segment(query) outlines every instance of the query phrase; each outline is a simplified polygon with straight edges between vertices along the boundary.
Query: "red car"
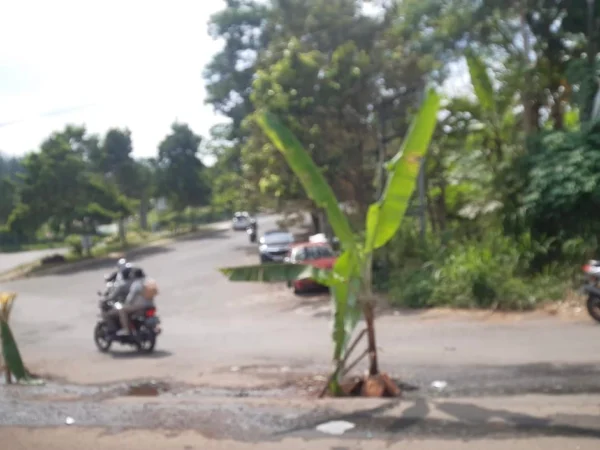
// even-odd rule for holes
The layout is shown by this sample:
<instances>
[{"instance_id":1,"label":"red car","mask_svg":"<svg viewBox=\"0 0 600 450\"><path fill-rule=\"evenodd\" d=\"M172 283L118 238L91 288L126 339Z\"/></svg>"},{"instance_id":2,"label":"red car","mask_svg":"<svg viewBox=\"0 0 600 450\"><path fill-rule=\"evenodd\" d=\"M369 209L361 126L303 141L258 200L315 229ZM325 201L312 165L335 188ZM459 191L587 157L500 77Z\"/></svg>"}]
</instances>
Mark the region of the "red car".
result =
<instances>
[{"instance_id":1,"label":"red car","mask_svg":"<svg viewBox=\"0 0 600 450\"><path fill-rule=\"evenodd\" d=\"M288 261L295 264L302 264L311 265L318 268L327 269L331 269L335 263L337 258L333 250L329 244L325 243L320 243L305 242L293 245L288 256ZM319 283L309 278L294 281L288 284L297 293L316 288L323 287Z\"/></svg>"}]
</instances>

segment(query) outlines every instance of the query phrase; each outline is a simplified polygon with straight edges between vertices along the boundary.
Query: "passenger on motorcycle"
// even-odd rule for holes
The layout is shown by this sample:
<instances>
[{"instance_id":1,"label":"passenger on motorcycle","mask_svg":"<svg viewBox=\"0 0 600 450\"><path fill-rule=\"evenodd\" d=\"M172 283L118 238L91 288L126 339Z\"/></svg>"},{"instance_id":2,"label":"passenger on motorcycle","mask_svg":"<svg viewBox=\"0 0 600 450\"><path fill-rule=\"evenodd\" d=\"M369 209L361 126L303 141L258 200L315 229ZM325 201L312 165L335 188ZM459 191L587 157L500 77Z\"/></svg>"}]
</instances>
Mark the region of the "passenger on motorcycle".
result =
<instances>
[{"instance_id":1,"label":"passenger on motorcycle","mask_svg":"<svg viewBox=\"0 0 600 450\"><path fill-rule=\"evenodd\" d=\"M119 285L119 293L123 293L124 289L128 288L128 292L123 303L116 303L114 309L107 314L110 316L118 316L121 324L121 329L116 333L119 335L126 335L130 334L129 323L129 314L137 312L153 306L153 300L157 293L156 283L151 280L146 278L145 274L141 268L131 267L131 272L128 277L123 283ZM115 297L120 294L115 293Z\"/></svg>"}]
</instances>

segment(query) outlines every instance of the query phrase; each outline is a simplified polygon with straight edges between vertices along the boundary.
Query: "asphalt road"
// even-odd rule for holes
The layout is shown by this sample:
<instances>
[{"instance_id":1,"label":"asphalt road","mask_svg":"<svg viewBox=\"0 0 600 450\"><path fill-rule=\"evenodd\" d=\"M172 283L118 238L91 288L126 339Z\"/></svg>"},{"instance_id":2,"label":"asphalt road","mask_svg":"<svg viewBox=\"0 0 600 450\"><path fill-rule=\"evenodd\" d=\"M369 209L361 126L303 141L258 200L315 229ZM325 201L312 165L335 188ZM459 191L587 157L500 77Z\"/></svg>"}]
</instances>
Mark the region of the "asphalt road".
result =
<instances>
[{"instance_id":1,"label":"asphalt road","mask_svg":"<svg viewBox=\"0 0 600 450\"><path fill-rule=\"evenodd\" d=\"M5 283L0 290L14 290L19 294L11 321L29 370L55 380L44 387L28 388L29 398L0 387L0 404L10 405L10 420L7 410L0 407L0 424L11 425L53 426L64 422L67 400L85 426L111 427L122 426L158 428L167 421L170 428L193 428L200 422L219 428L214 411L226 414L224 437L244 438L246 432L255 438L294 429L296 434L306 439L315 418L339 417L340 411L324 406L278 404L267 410L243 403L247 397L276 398L303 397L317 389L316 375L326 374L330 367L330 312L328 299L321 297L295 297L285 287L229 282L215 269L225 266L257 263L257 247L248 243L245 233L226 230L204 238L186 240L155 248L136 261L159 282L160 293L157 303L164 329L153 357L138 357L127 348L115 348L112 354L98 353L91 336L98 311L94 292L102 286L102 276L110 267ZM600 403L600 328L583 315L580 319L551 318L540 314L483 317L466 314L384 314L377 320L381 367L406 385L408 399L413 403L418 417L424 402L466 399L480 407L469 413L479 417L488 399L540 394L550 398L573 396L571 414L559 409L547 415L566 417L561 433L549 422L536 427L533 436L543 435L599 438L599 431L587 428ZM434 426L413 424L412 436L475 436L495 432L519 435L512 423L506 430L493 425L460 425L446 423L448 412L442 408L442 415ZM124 395L128 381L141 379L163 380L167 393L159 397L165 404L114 403ZM384 418L374 421L361 414L352 417L358 423L364 422L375 436L407 431ZM540 411L525 401L522 412L508 418L517 424L535 420L525 410ZM192 414L189 405L174 406L182 398L199 398L204 407ZM143 407L153 419L138 422L136 410ZM272 217L259 220L261 232L275 225ZM228 412L220 406L223 398L234 402ZM592 403L579 416L573 412L583 408L583 398ZM446 382L441 390L431 384L436 381ZM178 417L179 422L168 421L166 417ZM247 424L248 410L254 418ZM496 404L491 411L503 410Z\"/></svg>"},{"instance_id":2,"label":"asphalt road","mask_svg":"<svg viewBox=\"0 0 600 450\"><path fill-rule=\"evenodd\" d=\"M65 248L58 248L54 249L34 250L29 251L5 253L0 251L0 274L1 274L21 265L32 263L44 257L56 254L65 254L68 250Z\"/></svg>"}]
</instances>

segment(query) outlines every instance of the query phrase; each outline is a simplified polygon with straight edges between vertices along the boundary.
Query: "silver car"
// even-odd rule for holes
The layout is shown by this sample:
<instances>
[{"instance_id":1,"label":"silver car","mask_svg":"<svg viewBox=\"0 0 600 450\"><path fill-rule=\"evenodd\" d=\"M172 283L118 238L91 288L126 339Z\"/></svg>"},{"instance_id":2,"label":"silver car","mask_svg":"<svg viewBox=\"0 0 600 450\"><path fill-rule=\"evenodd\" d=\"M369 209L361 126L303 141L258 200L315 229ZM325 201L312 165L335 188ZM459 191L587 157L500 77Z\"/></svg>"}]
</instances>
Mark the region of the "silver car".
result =
<instances>
[{"instance_id":1,"label":"silver car","mask_svg":"<svg viewBox=\"0 0 600 450\"><path fill-rule=\"evenodd\" d=\"M241 212L236 212L233 217L232 222L232 229L236 231L245 230L251 223L251 218L248 212L245 211Z\"/></svg>"},{"instance_id":2,"label":"silver car","mask_svg":"<svg viewBox=\"0 0 600 450\"><path fill-rule=\"evenodd\" d=\"M259 254L261 263L276 262L283 262L288 254L291 247L295 240L293 234L286 231L276 230L265 232L265 234L259 239Z\"/></svg>"}]
</instances>

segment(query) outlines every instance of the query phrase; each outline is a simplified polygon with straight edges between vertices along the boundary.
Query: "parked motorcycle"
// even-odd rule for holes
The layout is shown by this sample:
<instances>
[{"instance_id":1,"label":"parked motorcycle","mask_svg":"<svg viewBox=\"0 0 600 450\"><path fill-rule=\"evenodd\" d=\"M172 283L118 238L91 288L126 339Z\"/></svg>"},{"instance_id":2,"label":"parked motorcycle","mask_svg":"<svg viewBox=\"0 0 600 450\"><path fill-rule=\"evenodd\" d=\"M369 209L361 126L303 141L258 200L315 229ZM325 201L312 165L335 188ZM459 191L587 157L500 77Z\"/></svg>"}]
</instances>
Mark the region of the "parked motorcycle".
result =
<instances>
[{"instance_id":1,"label":"parked motorcycle","mask_svg":"<svg viewBox=\"0 0 600 450\"><path fill-rule=\"evenodd\" d=\"M588 298L586 304L589 315L598 322L600 322L600 261L594 260L590 260L582 269L586 276L586 283L582 288L583 293L587 294Z\"/></svg>"},{"instance_id":2,"label":"parked motorcycle","mask_svg":"<svg viewBox=\"0 0 600 450\"><path fill-rule=\"evenodd\" d=\"M94 330L94 340L97 347L101 352L108 352L113 342L136 347L138 351L146 353L151 353L155 348L157 336L161 333L160 320L156 313L156 307L149 307L142 311L130 315L130 334L121 336L117 334L120 327L119 317L107 317L106 313L115 308L118 309L121 307L120 303L109 300L104 297L99 302L100 312L100 319L97 323Z\"/></svg>"}]
</instances>

